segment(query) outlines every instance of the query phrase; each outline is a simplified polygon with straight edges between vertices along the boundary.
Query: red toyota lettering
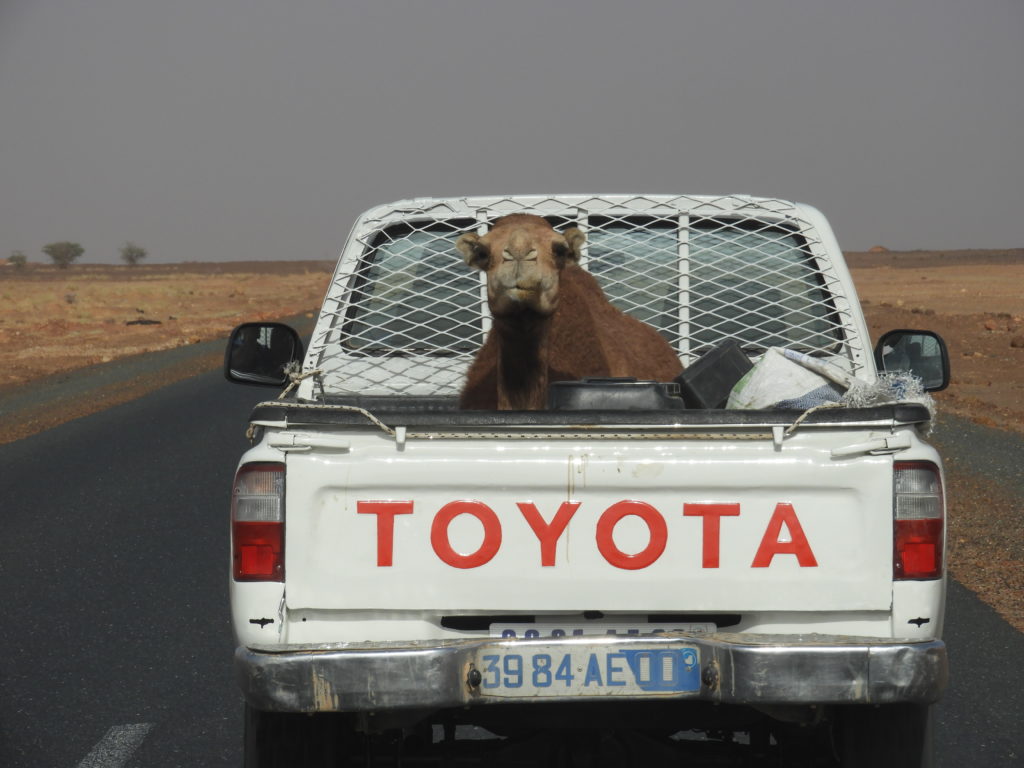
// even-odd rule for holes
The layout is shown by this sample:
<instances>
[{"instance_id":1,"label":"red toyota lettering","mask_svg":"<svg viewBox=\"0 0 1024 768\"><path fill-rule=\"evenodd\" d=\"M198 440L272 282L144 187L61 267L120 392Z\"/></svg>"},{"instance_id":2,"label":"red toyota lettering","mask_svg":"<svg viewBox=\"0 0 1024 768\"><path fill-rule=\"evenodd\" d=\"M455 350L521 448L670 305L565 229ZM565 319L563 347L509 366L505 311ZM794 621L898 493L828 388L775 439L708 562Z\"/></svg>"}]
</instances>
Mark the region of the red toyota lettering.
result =
<instances>
[{"instance_id":1,"label":"red toyota lettering","mask_svg":"<svg viewBox=\"0 0 1024 768\"><path fill-rule=\"evenodd\" d=\"M775 554L791 554L796 556L798 564L802 567L817 567L818 564L792 505L788 503L778 503L770 520L751 566L756 568L769 567ZM791 541L786 542L778 541L783 523L789 529Z\"/></svg>"},{"instance_id":2,"label":"red toyota lettering","mask_svg":"<svg viewBox=\"0 0 1024 768\"><path fill-rule=\"evenodd\" d=\"M550 524L544 520L537 508L532 502L521 502L516 504L540 542L541 548L541 566L555 566L557 543L581 503L567 501L562 503Z\"/></svg>"},{"instance_id":3,"label":"red toyota lettering","mask_svg":"<svg viewBox=\"0 0 1024 768\"><path fill-rule=\"evenodd\" d=\"M434 518L431 529L431 544L438 557L448 565L458 568L465 569L478 567L487 563L494 557L501 545L502 535L500 523L495 513L486 505L478 501L454 501L442 507ZM478 519L483 526L484 532L483 540L477 551L469 554L460 554L452 548L448 535L448 529L452 519L463 514L468 514Z\"/></svg>"},{"instance_id":4,"label":"red toyota lettering","mask_svg":"<svg viewBox=\"0 0 1024 768\"><path fill-rule=\"evenodd\" d=\"M357 514L377 514L377 565L385 567L392 566L393 554L394 522L397 515L413 513L413 501L357 501Z\"/></svg>"},{"instance_id":5,"label":"red toyota lettering","mask_svg":"<svg viewBox=\"0 0 1024 768\"><path fill-rule=\"evenodd\" d=\"M702 568L718 568L720 563L720 544L721 518L725 516L740 516L740 505L736 503L684 503L684 516L697 516L703 518Z\"/></svg>"},{"instance_id":6,"label":"red toyota lettering","mask_svg":"<svg viewBox=\"0 0 1024 768\"><path fill-rule=\"evenodd\" d=\"M622 569L635 570L645 568L657 560L664 551L667 540L667 524L657 509L646 503L638 501L620 501L609 507L598 520L596 534L597 545L600 552L609 564ZM649 529L650 539L646 548L634 554L628 554L619 549L613 538L614 527L622 518L631 515L636 516L642 519Z\"/></svg>"}]
</instances>

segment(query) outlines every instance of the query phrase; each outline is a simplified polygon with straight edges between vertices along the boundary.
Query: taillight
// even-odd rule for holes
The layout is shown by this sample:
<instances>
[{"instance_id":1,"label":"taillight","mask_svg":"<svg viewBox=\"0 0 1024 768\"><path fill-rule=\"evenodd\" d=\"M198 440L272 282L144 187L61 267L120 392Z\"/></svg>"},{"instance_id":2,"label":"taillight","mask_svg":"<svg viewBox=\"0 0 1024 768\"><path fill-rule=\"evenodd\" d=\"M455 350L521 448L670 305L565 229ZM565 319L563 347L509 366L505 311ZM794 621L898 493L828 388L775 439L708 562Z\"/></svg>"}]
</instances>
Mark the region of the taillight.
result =
<instances>
[{"instance_id":1,"label":"taillight","mask_svg":"<svg viewBox=\"0 0 1024 768\"><path fill-rule=\"evenodd\" d=\"M232 496L232 534L233 578L237 581L284 581L284 463L267 463L244 464L236 474Z\"/></svg>"},{"instance_id":2,"label":"taillight","mask_svg":"<svg viewBox=\"0 0 1024 768\"><path fill-rule=\"evenodd\" d=\"M894 579L899 580L939 578L943 569L944 510L942 479L938 467L931 462L910 461L894 463Z\"/></svg>"}]
</instances>

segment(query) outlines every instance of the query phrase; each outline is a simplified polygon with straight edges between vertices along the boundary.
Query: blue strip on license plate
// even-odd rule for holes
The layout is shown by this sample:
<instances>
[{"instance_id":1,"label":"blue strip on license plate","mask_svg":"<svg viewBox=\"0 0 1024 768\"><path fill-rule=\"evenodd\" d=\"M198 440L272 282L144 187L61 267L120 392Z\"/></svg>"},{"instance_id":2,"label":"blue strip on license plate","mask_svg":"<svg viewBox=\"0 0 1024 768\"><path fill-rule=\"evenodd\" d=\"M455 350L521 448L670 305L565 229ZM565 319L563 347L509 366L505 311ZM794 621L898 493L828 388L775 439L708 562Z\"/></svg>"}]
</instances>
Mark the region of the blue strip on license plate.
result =
<instances>
[{"instance_id":1,"label":"blue strip on license plate","mask_svg":"<svg viewBox=\"0 0 1024 768\"><path fill-rule=\"evenodd\" d=\"M504 697L564 696L606 696L681 693L698 691L700 687L699 649L693 647L655 648L619 648L615 650L590 646L567 649L563 646L534 646L527 650L502 650L477 656L477 668L481 675L480 694Z\"/></svg>"}]
</instances>

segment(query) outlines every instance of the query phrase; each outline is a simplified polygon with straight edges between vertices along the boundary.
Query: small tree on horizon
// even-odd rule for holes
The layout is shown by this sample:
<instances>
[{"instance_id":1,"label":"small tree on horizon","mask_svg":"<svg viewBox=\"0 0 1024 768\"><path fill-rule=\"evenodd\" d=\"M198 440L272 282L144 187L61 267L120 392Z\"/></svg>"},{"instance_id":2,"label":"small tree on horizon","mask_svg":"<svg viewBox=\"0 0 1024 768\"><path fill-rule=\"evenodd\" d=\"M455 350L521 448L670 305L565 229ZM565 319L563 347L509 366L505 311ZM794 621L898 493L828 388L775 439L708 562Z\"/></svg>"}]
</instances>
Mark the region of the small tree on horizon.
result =
<instances>
[{"instance_id":1,"label":"small tree on horizon","mask_svg":"<svg viewBox=\"0 0 1024 768\"><path fill-rule=\"evenodd\" d=\"M27 257L22 250L13 250L8 260L9 263L19 270L23 269L27 262Z\"/></svg>"},{"instance_id":2,"label":"small tree on horizon","mask_svg":"<svg viewBox=\"0 0 1024 768\"><path fill-rule=\"evenodd\" d=\"M42 248L42 252L51 258L56 266L61 269L66 269L76 260L84 254L84 247L77 243L66 241L61 241L48 244Z\"/></svg>"},{"instance_id":3,"label":"small tree on horizon","mask_svg":"<svg viewBox=\"0 0 1024 768\"><path fill-rule=\"evenodd\" d=\"M121 259L130 266L134 266L148 255L146 249L130 241L124 244L120 250Z\"/></svg>"}]
</instances>

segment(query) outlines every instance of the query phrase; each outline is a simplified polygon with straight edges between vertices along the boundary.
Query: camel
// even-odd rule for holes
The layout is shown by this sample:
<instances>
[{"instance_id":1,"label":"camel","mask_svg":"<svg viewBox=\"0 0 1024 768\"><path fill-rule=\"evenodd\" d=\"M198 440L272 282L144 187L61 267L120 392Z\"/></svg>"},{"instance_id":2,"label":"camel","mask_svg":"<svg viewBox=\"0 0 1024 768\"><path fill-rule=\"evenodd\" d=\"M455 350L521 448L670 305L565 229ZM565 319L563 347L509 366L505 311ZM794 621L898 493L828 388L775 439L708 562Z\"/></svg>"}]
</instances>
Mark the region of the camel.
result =
<instances>
[{"instance_id":1,"label":"camel","mask_svg":"<svg viewBox=\"0 0 1024 768\"><path fill-rule=\"evenodd\" d=\"M469 369L459 402L462 409L497 410L538 410L546 408L548 384L559 381L575 381L587 377L631 377L642 380L671 381L684 369L672 347L651 327L617 309L608 300L595 278L578 265L585 234L574 226L559 234L541 217L528 214L510 214L496 220L487 235L462 234L455 243L468 266L486 272L488 302L493 318L492 328Z\"/></svg>"}]
</instances>

